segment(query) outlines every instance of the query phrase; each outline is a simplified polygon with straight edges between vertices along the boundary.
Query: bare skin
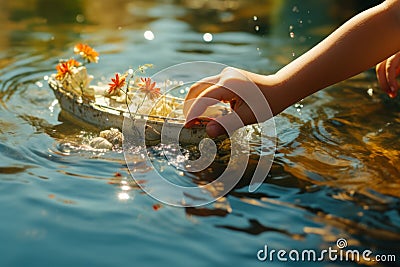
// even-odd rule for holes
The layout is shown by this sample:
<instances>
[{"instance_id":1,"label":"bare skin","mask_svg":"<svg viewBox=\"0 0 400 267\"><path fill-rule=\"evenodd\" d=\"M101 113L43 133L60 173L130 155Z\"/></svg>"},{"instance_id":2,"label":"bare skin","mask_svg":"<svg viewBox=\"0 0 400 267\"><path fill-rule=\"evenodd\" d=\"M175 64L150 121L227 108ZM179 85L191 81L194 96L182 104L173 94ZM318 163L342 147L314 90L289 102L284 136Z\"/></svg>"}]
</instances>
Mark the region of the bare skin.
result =
<instances>
[{"instance_id":1,"label":"bare skin","mask_svg":"<svg viewBox=\"0 0 400 267\"><path fill-rule=\"evenodd\" d=\"M376 72L379 83L381 88L392 98L396 97L398 92L399 88L396 78L400 73L400 52L399 52L380 63L376 67Z\"/></svg>"},{"instance_id":2,"label":"bare skin","mask_svg":"<svg viewBox=\"0 0 400 267\"><path fill-rule=\"evenodd\" d=\"M359 14L349 20L321 42L304 54L272 75L262 75L230 67L225 69L218 75L205 78L192 86L186 98L184 109L187 121L191 120L200 116L208 106L213 105L218 101L229 102L242 121L241 124L229 114L215 119L207 125L207 132L209 136L214 137L239 128L244 125L265 121L271 117L278 114L293 104L323 88L344 80L364 71L376 65L378 79L382 88L393 97L397 94L398 88L396 77L399 73L400 63L400 0L387 0L381 4ZM252 101L257 87L266 99L272 112L267 112L268 108L261 105L259 101ZM251 100L246 103L242 99Z\"/></svg>"}]
</instances>

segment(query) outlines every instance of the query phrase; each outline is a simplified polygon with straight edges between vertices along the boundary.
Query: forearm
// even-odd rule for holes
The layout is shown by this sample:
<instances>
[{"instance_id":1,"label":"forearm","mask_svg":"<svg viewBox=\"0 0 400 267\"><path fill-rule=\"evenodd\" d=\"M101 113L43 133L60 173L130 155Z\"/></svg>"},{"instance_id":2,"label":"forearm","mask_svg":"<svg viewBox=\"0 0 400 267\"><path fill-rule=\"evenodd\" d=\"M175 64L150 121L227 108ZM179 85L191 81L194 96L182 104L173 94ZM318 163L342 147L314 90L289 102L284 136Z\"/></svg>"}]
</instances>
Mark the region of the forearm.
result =
<instances>
[{"instance_id":1,"label":"forearm","mask_svg":"<svg viewBox=\"0 0 400 267\"><path fill-rule=\"evenodd\" d=\"M306 53L289 64L276 73L272 79L277 83L276 90L266 90L266 96L269 100L274 114L278 113L294 103L319 90L355 75L370 68L381 61L400 50L400 5L398 0L394 0L385 2L354 17L317 45ZM265 88L270 88L268 84Z\"/></svg>"}]
</instances>

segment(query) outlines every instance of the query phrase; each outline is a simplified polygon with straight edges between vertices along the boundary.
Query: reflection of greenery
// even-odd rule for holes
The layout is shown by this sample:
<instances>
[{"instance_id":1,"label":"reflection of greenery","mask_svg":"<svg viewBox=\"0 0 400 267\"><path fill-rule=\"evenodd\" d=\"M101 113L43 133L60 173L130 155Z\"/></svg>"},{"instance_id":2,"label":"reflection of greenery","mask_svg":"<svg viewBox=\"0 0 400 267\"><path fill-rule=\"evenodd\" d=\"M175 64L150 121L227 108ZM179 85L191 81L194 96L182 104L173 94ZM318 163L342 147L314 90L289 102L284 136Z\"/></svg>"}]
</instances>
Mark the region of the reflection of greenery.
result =
<instances>
[{"instance_id":1,"label":"reflection of greenery","mask_svg":"<svg viewBox=\"0 0 400 267\"><path fill-rule=\"evenodd\" d=\"M269 34L271 23L270 21L276 10L280 7L282 0L253 0L221 1L201 1L179 0L180 4L184 6L189 12L179 19L189 23L197 32L210 32L214 33L223 32L234 32L239 31L244 32L248 32L256 34Z\"/></svg>"},{"instance_id":2,"label":"reflection of greenery","mask_svg":"<svg viewBox=\"0 0 400 267\"><path fill-rule=\"evenodd\" d=\"M38 0L37 5L37 14L47 19L49 23L69 23L76 22L76 14L82 14L83 10L82 1L80 0L56 0L58 1L50 0Z\"/></svg>"},{"instance_id":3,"label":"reflection of greenery","mask_svg":"<svg viewBox=\"0 0 400 267\"><path fill-rule=\"evenodd\" d=\"M332 16L337 18L339 21L346 20L350 17L357 13L361 12L382 2L384 2L381 0L334 0L336 1L332 1L334 5L332 7L330 11L330 12Z\"/></svg>"},{"instance_id":4,"label":"reflection of greenery","mask_svg":"<svg viewBox=\"0 0 400 267\"><path fill-rule=\"evenodd\" d=\"M236 31L247 32L260 35L281 33L287 34L290 25L295 25L298 33L304 25L298 25L299 20L306 25L307 21L313 22L312 27L318 27L322 24L329 24L338 25L358 13L383 1L380 0L311 0L307 1L295 0L256 0L214 1L200 0L196 1L184 0L176 0L176 2L185 7L188 11L181 19L191 25L195 31L200 32L213 32L212 33ZM306 26L304 28L310 28Z\"/></svg>"},{"instance_id":5,"label":"reflection of greenery","mask_svg":"<svg viewBox=\"0 0 400 267\"><path fill-rule=\"evenodd\" d=\"M82 14L83 10L83 5L81 0L37 0L35 1L23 1L23 5L12 5L13 7L10 15L10 19L14 21L19 21L37 17L39 16L45 19L49 23L55 23L59 24L64 23L71 23L76 22L76 14Z\"/></svg>"}]
</instances>

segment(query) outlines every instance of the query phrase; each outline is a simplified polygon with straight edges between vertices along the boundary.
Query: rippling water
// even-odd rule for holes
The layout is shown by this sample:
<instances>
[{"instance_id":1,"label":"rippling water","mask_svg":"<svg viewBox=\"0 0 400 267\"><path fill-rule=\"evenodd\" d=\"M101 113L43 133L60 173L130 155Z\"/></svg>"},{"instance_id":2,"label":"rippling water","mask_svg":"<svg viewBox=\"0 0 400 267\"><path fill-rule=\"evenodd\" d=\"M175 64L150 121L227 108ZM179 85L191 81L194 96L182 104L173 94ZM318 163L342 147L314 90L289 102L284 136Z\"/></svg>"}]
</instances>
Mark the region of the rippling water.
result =
<instances>
[{"instance_id":1,"label":"rippling water","mask_svg":"<svg viewBox=\"0 0 400 267\"><path fill-rule=\"evenodd\" d=\"M255 162L253 158L240 184L221 201L201 208L175 208L161 204L146 195L131 180L121 151L106 152L92 151L84 146L90 138L98 134L97 130L82 127L59 116L60 108L44 78L52 73L58 60L72 55L71 49L76 42L88 42L101 53L100 64L90 66L90 71L98 80L107 79L113 74L144 63L155 63L154 72L177 63L195 60L210 60L263 73L271 73L297 56L358 10L366 9L366 1L348 1L344 4L338 1L308 1L304 3L292 1L75 1L1 1L0 68L0 196L1 266L121 266L126 265L149 266L253 266L266 264L280 266L280 261L259 263L255 254L267 244L270 249L325 249L335 247L337 238L346 238L349 249L370 249L376 254L395 254L399 259L400 229L399 132L399 104L388 99L379 91L373 72L368 72L320 92L289 108L275 119L278 136L278 145L273 165L267 179L255 193L249 193L247 185ZM159 147L151 147L154 159L171 177L210 180L218 176L225 166L222 161L197 174L187 174L168 166L158 153ZM328 262L323 265L357 265L350 262ZM143 38L146 31L153 32L154 40ZM254 135L250 140L256 144L258 136Z\"/></svg>"}]
</instances>

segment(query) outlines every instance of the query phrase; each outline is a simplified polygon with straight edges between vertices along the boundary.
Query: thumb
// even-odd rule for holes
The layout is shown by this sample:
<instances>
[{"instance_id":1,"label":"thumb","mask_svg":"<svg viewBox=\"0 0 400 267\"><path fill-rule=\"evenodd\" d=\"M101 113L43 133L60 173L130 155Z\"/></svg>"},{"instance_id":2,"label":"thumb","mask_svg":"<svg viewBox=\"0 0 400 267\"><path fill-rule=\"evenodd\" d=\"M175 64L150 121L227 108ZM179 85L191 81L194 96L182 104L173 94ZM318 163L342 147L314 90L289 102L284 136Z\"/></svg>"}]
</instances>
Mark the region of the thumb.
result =
<instances>
[{"instance_id":1,"label":"thumb","mask_svg":"<svg viewBox=\"0 0 400 267\"><path fill-rule=\"evenodd\" d=\"M228 137L232 135L234 131L244 126L244 124L238 115L234 112L233 112L226 115L219 117L214 120L209 122L206 127L206 131L209 136L213 138L224 134L228 134Z\"/></svg>"}]
</instances>

